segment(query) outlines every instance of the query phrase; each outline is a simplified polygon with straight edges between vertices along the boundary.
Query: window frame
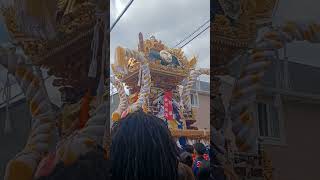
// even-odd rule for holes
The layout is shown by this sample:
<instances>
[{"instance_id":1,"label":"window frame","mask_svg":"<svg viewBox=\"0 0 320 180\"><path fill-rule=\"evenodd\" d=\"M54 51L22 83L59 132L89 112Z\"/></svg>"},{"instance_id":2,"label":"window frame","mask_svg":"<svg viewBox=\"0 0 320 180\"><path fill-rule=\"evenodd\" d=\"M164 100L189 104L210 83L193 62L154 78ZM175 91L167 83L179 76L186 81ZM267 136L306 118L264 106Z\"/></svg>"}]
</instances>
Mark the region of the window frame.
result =
<instances>
[{"instance_id":1,"label":"window frame","mask_svg":"<svg viewBox=\"0 0 320 180\"><path fill-rule=\"evenodd\" d=\"M262 144L270 145L283 146L287 146L285 133L284 120L283 111L279 111L279 109L275 107L273 108L277 111L279 126L279 137L265 136L261 136L260 129L260 123L258 111L258 105L260 104L264 104L266 105L266 109L267 117L266 117L268 121L267 126L268 134L271 134L271 127L270 118L271 120L270 114L269 116L271 110L270 106L274 106L275 105L271 102L257 101L254 105L254 114L257 124L256 129L258 136L262 141Z\"/></svg>"},{"instance_id":2,"label":"window frame","mask_svg":"<svg viewBox=\"0 0 320 180\"><path fill-rule=\"evenodd\" d=\"M194 107L198 108L199 106L199 100L198 93L194 92L196 93L190 93L190 102L192 107ZM191 103L194 102L195 102L195 98L196 100L196 103Z\"/></svg>"}]
</instances>

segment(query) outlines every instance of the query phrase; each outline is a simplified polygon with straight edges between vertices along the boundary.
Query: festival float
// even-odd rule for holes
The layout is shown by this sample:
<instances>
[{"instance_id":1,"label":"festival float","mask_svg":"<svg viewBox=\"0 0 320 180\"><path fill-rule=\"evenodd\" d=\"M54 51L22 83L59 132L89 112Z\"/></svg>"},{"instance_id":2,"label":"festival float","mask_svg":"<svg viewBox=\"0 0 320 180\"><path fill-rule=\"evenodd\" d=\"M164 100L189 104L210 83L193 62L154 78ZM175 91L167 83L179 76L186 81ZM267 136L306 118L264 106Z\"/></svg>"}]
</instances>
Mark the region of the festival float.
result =
<instances>
[{"instance_id":1,"label":"festival float","mask_svg":"<svg viewBox=\"0 0 320 180\"><path fill-rule=\"evenodd\" d=\"M137 102L147 112L151 113L162 119L167 124L171 131L173 136L180 139L184 137L190 140L199 140L208 141L210 136L208 130L199 130L191 125L196 122L195 115L197 109L191 108L190 92L198 76L202 74L209 75L209 69L196 69L197 60L195 56L188 60L181 49L169 48L153 36L148 39L144 40L141 32L139 36L137 51L121 47L116 47L115 63L111 65L114 75L111 80L117 89L120 99L119 107L112 115L112 119L115 123L130 110L130 106L134 106ZM129 89L129 95L125 94L124 85Z\"/></svg>"},{"instance_id":2,"label":"festival float","mask_svg":"<svg viewBox=\"0 0 320 180\"><path fill-rule=\"evenodd\" d=\"M107 20L108 6L107 1L93 0L75 1L71 0L45 1L29 0L13 1L1 0L1 12L3 16L4 22L11 40L7 45L2 45L0 49L0 64L7 68L9 74L13 76L24 94L32 117L32 127L25 147L14 157L7 164L5 175L6 180L34 179L48 174L59 161L69 165L76 160L81 154L85 154L96 145L104 145L108 150L109 132L109 123L106 123L109 108L108 97L103 98L106 91L105 86L106 79L105 62L108 56L107 44L109 25ZM60 90L62 103L61 107L52 103L48 95L41 69L46 69L49 76L55 77L52 85ZM14 130L10 126L9 105L11 96L7 96L7 115L5 123L7 132Z\"/></svg>"},{"instance_id":3,"label":"festival float","mask_svg":"<svg viewBox=\"0 0 320 180\"><path fill-rule=\"evenodd\" d=\"M259 90L259 86L265 73L270 66L272 61L278 61L278 50L282 49L288 43L296 41L308 41L312 43L319 43L319 24L313 23L308 23L310 24L290 22L274 28L271 20L274 9L278 2L277 0L264 0L260 1L242 0L235 1L221 0L215 0L212 5L215 7L211 42L214 46L212 57L214 66L212 70L212 92L211 97L215 103L211 104L211 142L212 148L219 152L213 161L228 179L262 179L269 180L274 179L274 168L272 164L270 155L263 149L263 140L259 138L255 126L256 121L254 118L251 106L255 101ZM234 79L232 94L224 96L231 97L226 104L222 101L221 79L224 76L228 76ZM276 95L275 104L277 108L282 108L282 99L280 95ZM265 32L259 34L259 30L264 28Z\"/></svg>"}]
</instances>

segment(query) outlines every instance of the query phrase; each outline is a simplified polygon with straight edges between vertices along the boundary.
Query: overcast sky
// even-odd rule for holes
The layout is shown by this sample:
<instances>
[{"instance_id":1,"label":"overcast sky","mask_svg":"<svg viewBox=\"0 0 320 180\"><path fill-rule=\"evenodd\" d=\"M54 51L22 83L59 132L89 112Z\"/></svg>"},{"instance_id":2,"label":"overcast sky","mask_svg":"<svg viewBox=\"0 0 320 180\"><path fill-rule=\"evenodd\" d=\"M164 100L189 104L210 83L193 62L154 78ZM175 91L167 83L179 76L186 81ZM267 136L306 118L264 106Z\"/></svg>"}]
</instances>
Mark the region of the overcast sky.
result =
<instances>
[{"instance_id":1,"label":"overcast sky","mask_svg":"<svg viewBox=\"0 0 320 180\"><path fill-rule=\"evenodd\" d=\"M114 51L117 46L123 46L134 49L137 48L138 38L138 33L141 31L146 39L151 35L155 35L159 39L166 43L170 47L172 47L195 29L204 23L209 17L210 0L135 0L110 34L111 39L110 56L112 63L114 60ZM273 20L277 25L289 20L304 22L316 21L320 23L319 0L316 5L314 0L280 0L278 9ZM320 45L316 44L302 43L295 43L288 46L288 52L289 60L316 66L320 67L320 59L318 58L320 54ZM207 30L197 38L184 47L185 55L190 58L193 55L198 55L199 59L198 67L209 67L210 62L209 55L209 44L210 32ZM110 24L112 24L128 2L130 0L111 0L110 3ZM6 32L2 22L0 25L0 42L7 41ZM5 71L0 69L0 88L5 80Z\"/></svg>"},{"instance_id":2,"label":"overcast sky","mask_svg":"<svg viewBox=\"0 0 320 180\"><path fill-rule=\"evenodd\" d=\"M114 63L114 51L117 46L123 46L132 49L137 49L138 39L138 33L142 32L145 39L150 37L150 35L154 35L157 39L162 40L168 47L174 47L179 42L209 19L210 15L210 0L135 0L114 28L110 35L110 53L111 63ZM183 48L186 56L190 58L194 55L198 56L198 67L209 67L210 63L210 29L207 30ZM110 17L110 24L112 24L126 6L130 0L111 0L110 3L111 10ZM205 29L207 25L202 28Z\"/></svg>"},{"instance_id":3,"label":"overcast sky","mask_svg":"<svg viewBox=\"0 0 320 180\"><path fill-rule=\"evenodd\" d=\"M135 0L110 34L111 39L110 42L111 47L110 52L111 64L114 60L114 51L117 46L124 46L130 48L137 48L138 38L138 33L141 31L146 39L151 35L155 35L157 39L164 41L169 47L173 47L177 43L207 20L209 17L210 0L204 0ZM306 22L310 22L315 21L320 23L320 15L319 6L314 3L314 0L280 0L273 21L276 24L282 24L287 21ZM318 58L320 54L320 45L302 42L288 45L288 51L289 60L320 67L320 61ZM183 48L187 57L194 55L198 55L199 59L198 67L209 67L210 63L210 47L209 43L210 35L209 29ZM130 0L111 0L110 24L112 24Z\"/></svg>"}]
</instances>

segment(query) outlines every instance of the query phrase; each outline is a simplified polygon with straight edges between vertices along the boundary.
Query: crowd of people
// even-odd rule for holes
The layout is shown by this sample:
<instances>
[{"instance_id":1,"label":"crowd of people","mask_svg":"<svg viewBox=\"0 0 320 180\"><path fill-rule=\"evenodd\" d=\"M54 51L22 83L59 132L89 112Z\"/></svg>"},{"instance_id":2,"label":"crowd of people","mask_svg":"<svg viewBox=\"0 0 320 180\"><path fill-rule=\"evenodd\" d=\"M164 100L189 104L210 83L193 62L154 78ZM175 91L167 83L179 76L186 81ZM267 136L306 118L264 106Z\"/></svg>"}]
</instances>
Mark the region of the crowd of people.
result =
<instances>
[{"instance_id":1,"label":"crowd of people","mask_svg":"<svg viewBox=\"0 0 320 180\"><path fill-rule=\"evenodd\" d=\"M210 163L208 153L208 149L203 143L196 143L192 145L186 145L181 148L178 147L169 130L163 121L155 116L144 112L141 110L128 115L112 128L111 143L108 157L106 157L106 150L98 145L93 151L89 152L82 156L74 163L70 165L66 165L62 163L58 164L48 176L40 177L39 180L89 180L87 179L104 180L112 179L119 180L141 180L145 179L160 180L205 180L210 179Z\"/></svg>"}]
</instances>

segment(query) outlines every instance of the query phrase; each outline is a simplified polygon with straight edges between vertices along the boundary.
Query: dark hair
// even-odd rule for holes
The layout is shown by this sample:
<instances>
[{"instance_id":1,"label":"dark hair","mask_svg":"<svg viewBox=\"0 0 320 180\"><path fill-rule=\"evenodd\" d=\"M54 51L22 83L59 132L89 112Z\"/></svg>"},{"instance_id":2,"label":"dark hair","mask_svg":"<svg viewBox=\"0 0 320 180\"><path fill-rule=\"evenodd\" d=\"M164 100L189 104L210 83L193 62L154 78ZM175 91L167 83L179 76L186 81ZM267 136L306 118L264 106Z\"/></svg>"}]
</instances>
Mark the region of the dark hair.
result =
<instances>
[{"instance_id":1,"label":"dark hair","mask_svg":"<svg viewBox=\"0 0 320 180\"><path fill-rule=\"evenodd\" d=\"M150 114L145 113L141 110L129 114L123 119L121 119L117 130L113 135L110 151L110 157L112 165L112 177L121 180L127 179L134 180L149 179L156 180L160 179L175 180L177 179L178 169L178 156L177 149L170 132L163 121L157 117Z\"/></svg>"},{"instance_id":2,"label":"dark hair","mask_svg":"<svg viewBox=\"0 0 320 180\"><path fill-rule=\"evenodd\" d=\"M206 146L205 148L204 144L200 143L195 143L194 146L196 153L200 155L204 155L206 152Z\"/></svg>"},{"instance_id":3,"label":"dark hair","mask_svg":"<svg viewBox=\"0 0 320 180\"><path fill-rule=\"evenodd\" d=\"M193 161L192 154L191 154L188 152L184 152L180 154L180 158L182 163L186 164L187 166L192 167Z\"/></svg>"},{"instance_id":4,"label":"dark hair","mask_svg":"<svg viewBox=\"0 0 320 180\"><path fill-rule=\"evenodd\" d=\"M186 146L185 144L184 150L189 153L193 154L194 152L194 147L191 145L187 144Z\"/></svg>"},{"instance_id":5,"label":"dark hair","mask_svg":"<svg viewBox=\"0 0 320 180\"><path fill-rule=\"evenodd\" d=\"M38 178L38 180L86 180L90 179L101 180L106 180L111 179L110 167L110 163L104 157L104 150L102 147L98 147L93 151L89 152L84 155L80 156L78 160L76 162L69 166L65 166L63 162L58 163L53 171L49 176L43 177Z\"/></svg>"}]
</instances>

